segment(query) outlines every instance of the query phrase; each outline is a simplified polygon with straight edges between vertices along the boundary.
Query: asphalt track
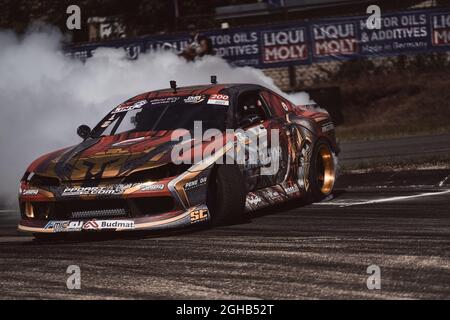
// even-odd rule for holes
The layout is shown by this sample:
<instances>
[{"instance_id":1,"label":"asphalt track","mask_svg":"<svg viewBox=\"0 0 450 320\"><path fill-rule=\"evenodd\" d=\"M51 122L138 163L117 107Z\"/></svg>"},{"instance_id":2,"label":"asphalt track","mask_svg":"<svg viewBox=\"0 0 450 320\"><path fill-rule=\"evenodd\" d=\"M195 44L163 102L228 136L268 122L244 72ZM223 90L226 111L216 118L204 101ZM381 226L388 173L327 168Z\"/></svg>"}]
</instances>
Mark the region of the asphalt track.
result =
<instances>
[{"instance_id":1,"label":"asphalt track","mask_svg":"<svg viewBox=\"0 0 450 320\"><path fill-rule=\"evenodd\" d=\"M65 242L41 242L16 232L17 211L0 211L0 298L14 299L23 298L130 299L194 298L207 299L271 299L429 299L450 299L450 169L428 170L349 174L340 176L333 196L320 203L309 205L298 201L253 213L246 219L235 224L212 229L200 229L164 234L145 234L75 238ZM379 265L381 272L381 290L369 290L366 286L368 265ZM69 290L66 286L68 265L78 265L81 270L81 290Z\"/></svg>"},{"instance_id":2,"label":"asphalt track","mask_svg":"<svg viewBox=\"0 0 450 320\"><path fill-rule=\"evenodd\" d=\"M416 136L396 138L374 141L356 141L341 143L342 153L339 160L348 167L384 163L406 163L419 160L421 161L445 159L449 159L450 153L450 133L444 133L446 134L434 135Z\"/></svg>"}]
</instances>

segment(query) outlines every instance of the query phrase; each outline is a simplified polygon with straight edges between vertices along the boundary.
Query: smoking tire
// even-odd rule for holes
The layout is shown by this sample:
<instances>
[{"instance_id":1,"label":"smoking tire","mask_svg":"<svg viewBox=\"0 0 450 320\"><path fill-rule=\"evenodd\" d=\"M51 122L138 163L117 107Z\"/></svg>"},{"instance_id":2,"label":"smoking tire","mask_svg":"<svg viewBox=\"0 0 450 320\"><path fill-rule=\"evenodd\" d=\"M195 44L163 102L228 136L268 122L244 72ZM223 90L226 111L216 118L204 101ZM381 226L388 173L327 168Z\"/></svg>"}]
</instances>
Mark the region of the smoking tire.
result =
<instances>
[{"instance_id":1,"label":"smoking tire","mask_svg":"<svg viewBox=\"0 0 450 320\"><path fill-rule=\"evenodd\" d=\"M332 149L329 143L326 140L320 139L316 143L310 160L309 181L309 188L308 197L311 202L319 201L331 194L335 179L335 167Z\"/></svg>"},{"instance_id":2,"label":"smoking tire","mask_svg":"<svg viewBox=\"0 0 450 320\"><path fill-rule=\"evenodd\" d=\"M208 184L207 201L208 208L211 215L211 223L216 226L225 224L236 220L243 213L245 204L245 188L242 175L237 165L219 165L214 170Z\"/></svg>"}]
</instances>

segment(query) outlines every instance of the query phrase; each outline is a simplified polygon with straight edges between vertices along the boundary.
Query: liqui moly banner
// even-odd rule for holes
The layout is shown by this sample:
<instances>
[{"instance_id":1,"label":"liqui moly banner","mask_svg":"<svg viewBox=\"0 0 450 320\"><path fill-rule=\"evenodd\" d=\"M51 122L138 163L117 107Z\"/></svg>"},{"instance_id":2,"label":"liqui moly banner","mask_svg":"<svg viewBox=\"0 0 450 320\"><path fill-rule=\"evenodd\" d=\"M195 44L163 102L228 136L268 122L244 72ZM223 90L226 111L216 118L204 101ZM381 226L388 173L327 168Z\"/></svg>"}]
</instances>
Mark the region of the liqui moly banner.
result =
<instances>
[{"instance_id":1,"label":"liqui moly banner","mask_svg":"<svg viewBox=\"0 0 450 320\"><path fill-rule=\"evenodd\" d=\"M381 14L381 24L379 29L371 29L367 27L367 16L344 17L340 18L313 20L306 22L298 22L274 26L235 28L204 32L211 40L216 55L220 56L236 66L251 66L261 68L281 67L290 65L307 64L323 61L352 59L356 58L445 51L450 50L450 8L440 9L414 10ZM188 45L188 35L184 33L171 35L149 36L132 39L126 39L66 47L67 54L81 59L86 59L92 56L93 51L99 47L123 47L130 59L137 59L141 53L162 50L169 50L179 53Z\"/></svg>"},{"instance_id":2,"label":"liqui moly banner","mask_svg":"<svg viewBox=\"0 0 450 320\"><path fill-rule=\"evenodd\" d=\"M310 28L312 40L312 47L313 57L315 60L322 59L327 59L331 57L343 57L347 58L359 54L359 42L357 30L357 21L348 21L344 22L336 21L334 22L323 22L315 24L311 24Z\"/></svg>"},{"instance_id":3,"label":"liqui moly banner","mask_svg":"<svg viewBox=\"0 0 450 320\"><path fill-rule=\"evenodd\" d=\"M277 30L261 31L261 44L260 63L266 65L272 65L290 63L290 62L297 63L302 63L309 62L310 55L307 37L308 37L307 30L307 26L303 27L285 28Z\"/></svg>"},{"instance_id":4,"label":"liqui moly banner","mask_svg":"<svg viewBox=\"0 0 450 320\"><path fill-rule=\"evenodd\" d=\"M431 36L431 43L433 47L449 48L450 44L450 12L445 13L436 13L430 14Z\"/></svg>"}]
</instances>

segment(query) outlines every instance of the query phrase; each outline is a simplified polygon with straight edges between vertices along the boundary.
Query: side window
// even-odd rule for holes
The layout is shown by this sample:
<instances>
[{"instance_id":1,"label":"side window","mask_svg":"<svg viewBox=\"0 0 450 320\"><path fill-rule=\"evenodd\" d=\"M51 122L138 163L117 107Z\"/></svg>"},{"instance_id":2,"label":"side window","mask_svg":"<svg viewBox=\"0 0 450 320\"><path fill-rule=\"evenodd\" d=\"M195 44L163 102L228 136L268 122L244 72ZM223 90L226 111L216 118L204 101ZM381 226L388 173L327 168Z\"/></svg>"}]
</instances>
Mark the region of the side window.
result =
<instances>
[{"instance_id":1,"label":"side window","mask_svg":"<svg viewBox=\"0 0 450 320\"><path fill-rule=\"evenodd\" d=\"M245 127L262 122L270 118L270 114L266 108L264 103L258 91L253 91L242 93L239 97L237 106L236 115L238 127Z\"/></svg>"},{"instance_id":2,"label":"side window","mask_svg":"<svg viewBox=\"0 0 450 320\"><path fill-rule=\"evenodd\" d=\"M264 99L267 103L269 107L275 115L280 117L284 117L287 112L291 111L291 103L280 97L279 96L267 91L262 91L262 95Z\"/></svg>"}]
</instances>

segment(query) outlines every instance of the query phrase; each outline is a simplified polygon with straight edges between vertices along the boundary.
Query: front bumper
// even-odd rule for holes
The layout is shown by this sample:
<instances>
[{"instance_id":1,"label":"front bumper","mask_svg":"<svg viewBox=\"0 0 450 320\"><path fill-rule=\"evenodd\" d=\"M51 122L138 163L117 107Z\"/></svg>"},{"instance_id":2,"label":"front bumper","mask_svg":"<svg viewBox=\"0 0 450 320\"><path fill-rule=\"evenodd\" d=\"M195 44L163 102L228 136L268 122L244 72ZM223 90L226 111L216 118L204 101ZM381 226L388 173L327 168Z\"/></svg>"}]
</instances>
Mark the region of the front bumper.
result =
<instances>
[{"instance_id":1,"label":"front bumper","mask_svg":"<svg viewBox=\"0 0 450 320\"><path fill-rule=\"evenodd\" d=\"M100 184L94 187L88 187L74 184L55 187L33 187L22 182L19 198L22 218L18 226L19 231L35 233L81 232L90 231L114 231L157 230L184 227L208 221L210 217L206 204L207 182L209 170L199 172L187 172L174 178L169 178L161 180L130 185L116 184Z\"/></svg>"},{"instance_id":2,"label":"front bumper","mask_svg":"<svg viewBox=\"0 0 450 320\"><path fill-rule=\"evenodd\" d=\"M181 228L209 221L210 216L206 205L199 205L190 208L184 211L175 211L162 214L145 217L133 218L125 218L85 219L79 220L75 219L61 220L46 220L22 219L19 223L18 230L22 232L37 233L53 233L72 232L119 231L157 230Z\"/></svg>"}]
</instances>

